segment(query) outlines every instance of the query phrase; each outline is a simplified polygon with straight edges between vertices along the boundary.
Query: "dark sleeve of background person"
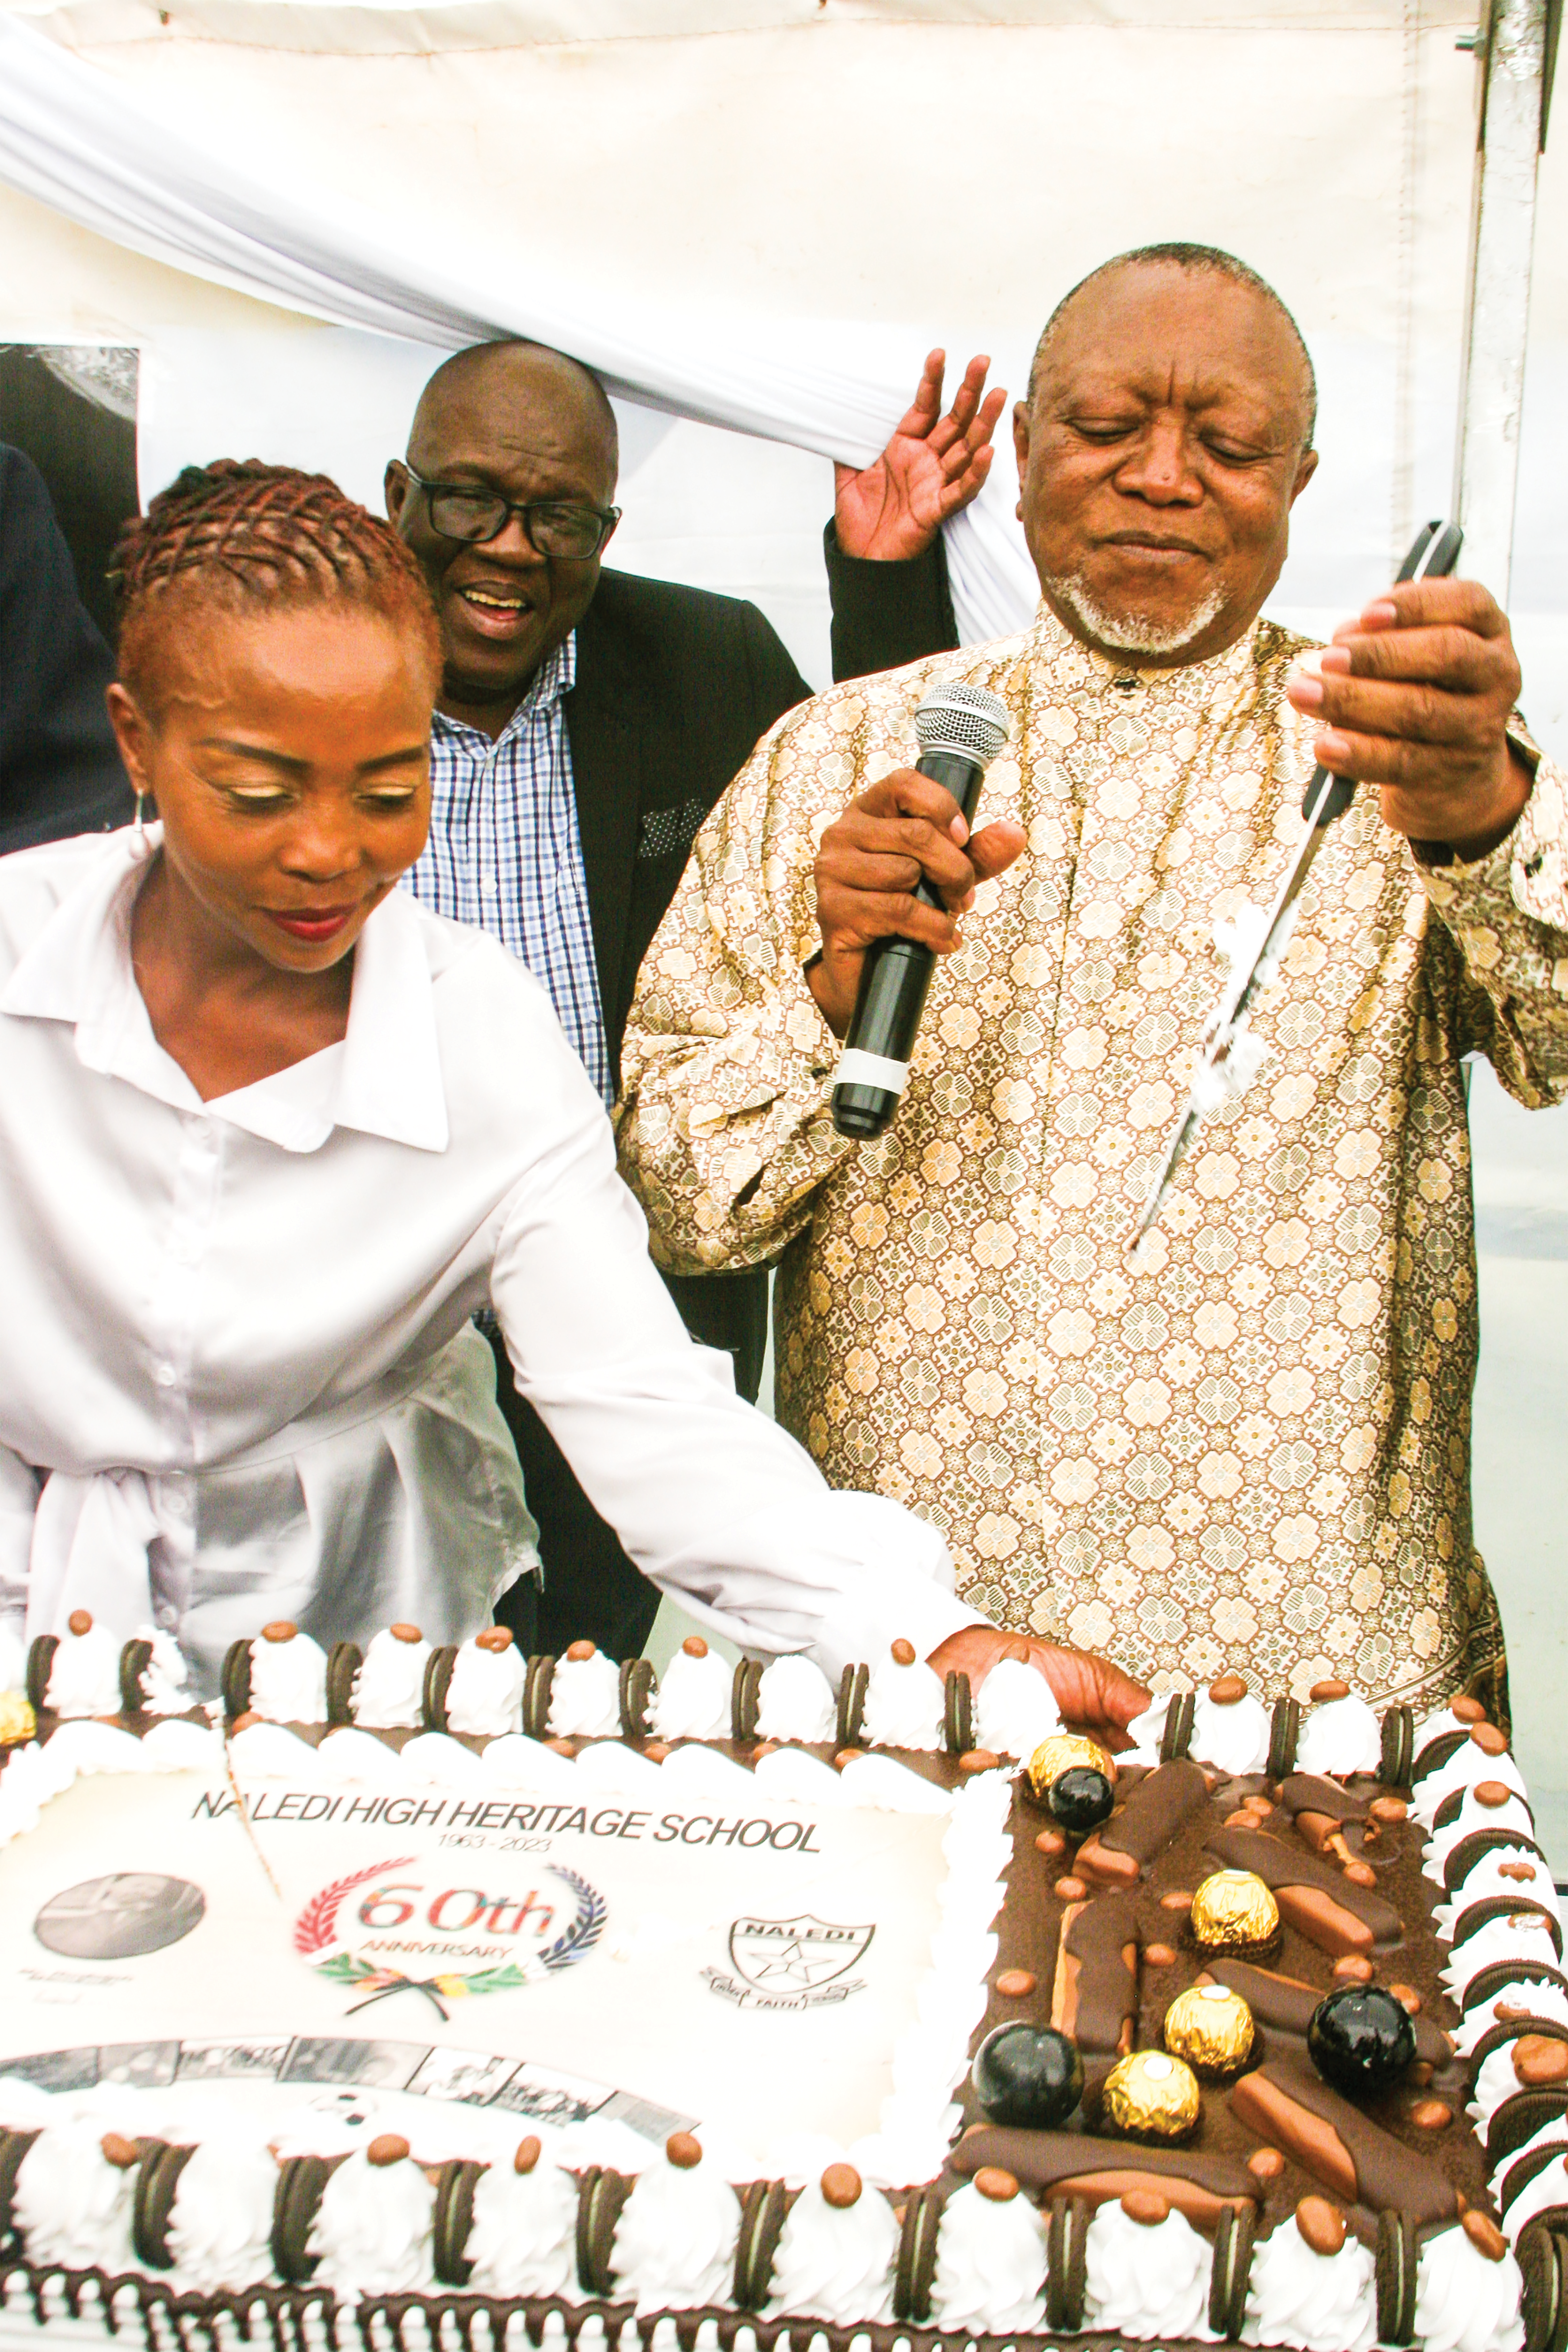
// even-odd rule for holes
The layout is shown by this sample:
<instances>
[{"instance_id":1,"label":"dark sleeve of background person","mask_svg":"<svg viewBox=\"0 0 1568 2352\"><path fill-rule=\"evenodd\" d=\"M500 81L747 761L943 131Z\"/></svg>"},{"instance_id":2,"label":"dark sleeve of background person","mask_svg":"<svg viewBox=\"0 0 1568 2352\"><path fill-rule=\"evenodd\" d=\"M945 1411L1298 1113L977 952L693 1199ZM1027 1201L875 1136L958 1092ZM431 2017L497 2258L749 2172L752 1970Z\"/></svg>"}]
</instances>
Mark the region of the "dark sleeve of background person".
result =
<instances>
[{"instance_id":1,"label":"dark sleeve of background person","mask_svg":"<svg viewBox=\"0 0 1568 2352\"><path fill-rule=\"evenodd\" d=\"M771 625L752 603L607 571L578 632L578 679L565 707L606 1034L614 1070L639 966L674 895L699 826L769 727L812 692ZM583 1637L619 1660L643 1652L660 1601L587 1497L548 1430L515 1387L510 1361L497 1339L497 1401L515 1439L546 1571L542 1594L527 1580L502 1597L496 1612L519 1641L555 1654ZM835 677L893 667L956 645L940 539L926 556L904 563L845 559L828 526ZM664 1277L694 1339L730 1353L738 1394L756 1402L768 1341L768 1271L761 1266L740 1273Z\"/></svg>"},{"instance_id":2,"label":"dark sleeve of background person","mask_svg":"<svg viewBox=\"0 0 1568 2352\"><path fill-rule=\"evenodd\" d=\"M0 855L44 841L125 824L134 806L105 709L105 690L114 673L110 650L81 602L69 551L56 520L43 478L23 452L0 444Z\"/></svg>"}]
</instances>

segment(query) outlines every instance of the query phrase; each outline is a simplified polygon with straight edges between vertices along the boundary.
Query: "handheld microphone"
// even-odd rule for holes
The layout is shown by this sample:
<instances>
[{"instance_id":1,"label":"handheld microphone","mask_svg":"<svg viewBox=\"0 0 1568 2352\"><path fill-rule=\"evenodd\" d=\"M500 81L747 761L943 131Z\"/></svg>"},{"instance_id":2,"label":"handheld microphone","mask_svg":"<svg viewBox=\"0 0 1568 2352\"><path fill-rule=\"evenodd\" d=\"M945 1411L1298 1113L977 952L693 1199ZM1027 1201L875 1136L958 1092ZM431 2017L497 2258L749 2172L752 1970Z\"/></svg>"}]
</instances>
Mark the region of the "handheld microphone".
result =
<instances>
[{"instance_id":1,"label":"handheld microphone","mask_svg":"<svg viewBox=\"0 0 1568 2352\"><path fill-rule=\"evenodd\" d=\"M877 940L867 952L852 1018L831 1096L833 1128L844 1136L864 1140L880 1135L891 1121L907 1081L909 1061L936 960L934 950L921 943L896 935ZM1010 736L1010 717L1002 698L987 689L957 681L938 686L920 703L914 719L922 751L915 771L946 788L971 825L985 772ZM929 907L942 908L940 896L922 876L913 894Z\"/></svg>"}]
</instances>

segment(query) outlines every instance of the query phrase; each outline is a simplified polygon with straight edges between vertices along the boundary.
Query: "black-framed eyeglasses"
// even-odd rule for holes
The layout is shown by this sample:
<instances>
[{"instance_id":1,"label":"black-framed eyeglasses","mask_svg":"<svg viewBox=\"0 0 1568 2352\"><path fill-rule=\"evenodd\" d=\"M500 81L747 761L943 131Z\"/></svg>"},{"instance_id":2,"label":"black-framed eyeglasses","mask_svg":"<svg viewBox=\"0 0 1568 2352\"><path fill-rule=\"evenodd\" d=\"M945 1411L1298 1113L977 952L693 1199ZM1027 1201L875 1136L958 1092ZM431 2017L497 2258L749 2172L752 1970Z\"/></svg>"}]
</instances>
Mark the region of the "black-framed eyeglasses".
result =
<instances>
[{"instance_id":1,"label":"black-framed eyeglasses","mask_svg":"<svg viewBox=\"0 0 1568 2352\"><path fill-rule=\"evenodd\" d=\"M562 500L509 501L497 491L476 486L440 483L425 479L405 463L402 468L423 493L431 526L440 536L466 544L486 544L498 537L513 516L520 517L528 542L539 555L565 561L585 561L600 551L621 518L620 508L602 509Z\"/></svg>"}]
</instances>

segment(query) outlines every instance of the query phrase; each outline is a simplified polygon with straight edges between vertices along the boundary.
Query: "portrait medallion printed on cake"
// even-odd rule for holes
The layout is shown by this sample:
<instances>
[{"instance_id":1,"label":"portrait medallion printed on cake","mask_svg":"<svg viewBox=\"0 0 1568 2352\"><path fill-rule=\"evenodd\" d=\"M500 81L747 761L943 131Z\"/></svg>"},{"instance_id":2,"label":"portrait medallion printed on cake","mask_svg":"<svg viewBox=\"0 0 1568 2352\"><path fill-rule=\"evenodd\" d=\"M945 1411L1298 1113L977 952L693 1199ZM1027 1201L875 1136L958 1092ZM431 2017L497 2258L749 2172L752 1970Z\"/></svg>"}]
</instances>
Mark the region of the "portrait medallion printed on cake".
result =
<instances>
[{"instance_id":1,"label":"portrait medallion printed on cake","mask_svg":"<svg viewBox=\"0 0 1568 2352\"><path fill-rule=\"evenodd\" d=\"M44 1948L60 1956L90 1960L119 1960L147 1956L180 1941L198 1926L206 1911L204 1891L188 1881L155 1873L121 1872L84 1882L53 1895L37 1913L33 1931Z\"/></svg>"},{"instance_id":2,"label":"portrait medallion printed on cake","mask_svg":"<svg viewBox=\"0 0 1568 2352\"><path fill-rule=\"evenodd\" d=\"M347 2014L403 1990L421 1994L446 2019L449 2000L521 1989L585 1958L598 1942L607 1916L604 1898L584 1877L560 1865L535 1864L515 1882L503 1871L488 1872L486 1885L456 1883L446 1864L405 1855L377 1864L319 1888L297 1915L293 1931L294 1948L321 1974L360 1995Z\"/></svg>"},{"instance_id":3,"label":"portrait medallion printed on cake","mask_svg":"<svg viewBox=\"0 0 1568 2352\"><path fill-rule=\"evenodd\" d=\"M741 2006L799 2009L838 2003L863 1989L863 1979L843 1979L869 1948L874 1934L874 1925L848 1926L826 1922L808 1914L780 1920L747 1914L731 1923L727 1948L737 1976L713 1967L703 1971L713 1992Z\"/></svg>"}]
</instances>

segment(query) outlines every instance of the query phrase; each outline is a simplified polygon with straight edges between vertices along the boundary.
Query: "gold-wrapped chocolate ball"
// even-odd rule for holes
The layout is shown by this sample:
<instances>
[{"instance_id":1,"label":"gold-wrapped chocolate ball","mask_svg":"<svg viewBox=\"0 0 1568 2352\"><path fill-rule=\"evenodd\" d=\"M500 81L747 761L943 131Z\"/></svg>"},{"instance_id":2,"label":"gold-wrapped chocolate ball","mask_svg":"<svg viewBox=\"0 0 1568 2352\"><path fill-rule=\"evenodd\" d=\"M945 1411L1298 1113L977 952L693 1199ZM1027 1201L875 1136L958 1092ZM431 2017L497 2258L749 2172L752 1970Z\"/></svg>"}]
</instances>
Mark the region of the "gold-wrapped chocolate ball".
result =
<instances>
[{"instance_id":1,"label":"gold-wrapped chocolate ball","mask_svg":"<svg viewBox=\"0 0 1568 2352\"><path fill-rule=\"evenodd\" d=\"M1227 1868L1214 1873L1201 1882L1191 1903L1190 1933L1198 1949L1206 1954L1258 1955L1273 1948L1281 1935L1281 1915L1272 1892L1256 1873Z\"/></svg>"},{"instance_id":2,"label":"gold-wrapped chocolate ball","mask_svg":"<svg viewBox=\"0 0 1568 2352\"><path fill-rule=\"evenodd\" d=\"M1089 1738L1060 1732L1047 1738L1035 1749L1028 1764L1029 1782L1035 1796L1044 1801L1053 1782L1062 1773L1073 1768L1087 1768L1103 1773L1108 1782L1115 1781L1115 1767L1108 1753Z\"/></svg>"},{"instance_id":3,"label":"gold-wrapped chocolate ball","mask_svg":"<svg viewBox=\"0 0 1568 2352\"><path fill-rule=\"evenodd\" d=\"M18 1692L0 1692L0 1748L34 1740L37 1736L37 1723L34 1709L25 1696Z\"/></svg>"},{"instance_id":4,"label":"gold-wrapped chocolate ball","mask_svg":"<svg viewBox=\"0 0 1568 2352\"><path fill-rule=\"evenodd\" d=\"M1166 2011L1162 2032L1166 2052L1191 2065L1199 2074L1223 2080L1240 2072L1250 2054L1256 2032L1248 2002L1228 1986L1215 1983L1193 1986L1176 1997Z\"/></svg>"},{"instance_id":5,"label":"gold-wrapped chocolate ball","mask_svg":"<svg viewBox=\"0 0 1568 2352\"><path fill-rule=\"evenodd\" d=\"M1121 2135L1146 2142L1173 2143L1187 2137L1197 2123L1200 2108L1200 2090L1195 2073L1182 2059L1158 2051L1137 2051L1117 2061L1105 2079L1102 2090L1103 2114L1111 2128Z\"/></svg>"}]
</instances>

